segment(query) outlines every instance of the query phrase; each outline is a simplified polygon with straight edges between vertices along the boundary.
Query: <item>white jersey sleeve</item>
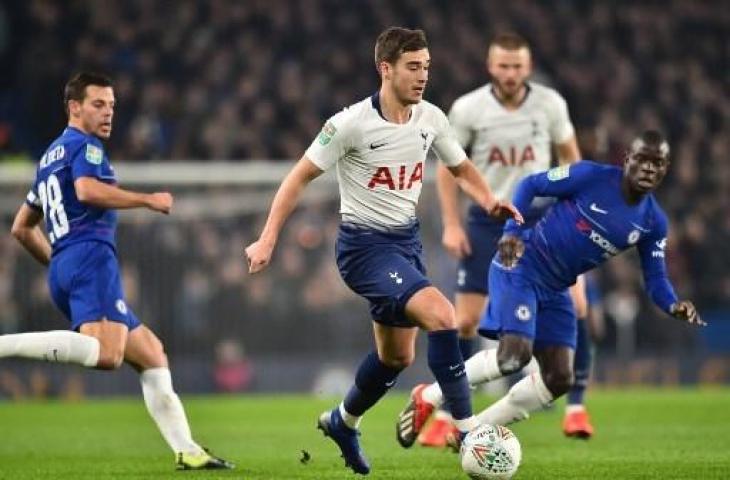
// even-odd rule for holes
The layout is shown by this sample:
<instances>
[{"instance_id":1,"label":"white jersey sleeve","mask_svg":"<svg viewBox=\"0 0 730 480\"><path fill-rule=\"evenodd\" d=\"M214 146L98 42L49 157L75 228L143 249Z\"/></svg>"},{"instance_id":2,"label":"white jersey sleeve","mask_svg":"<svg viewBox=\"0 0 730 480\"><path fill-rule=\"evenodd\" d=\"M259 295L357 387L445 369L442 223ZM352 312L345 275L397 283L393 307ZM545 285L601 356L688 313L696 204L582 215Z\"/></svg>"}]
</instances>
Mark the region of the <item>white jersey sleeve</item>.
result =
<instances>
[{"instance_id":1,"label":"white jersey sleeve","mask_svg":"<svg viewBox=\"0 0 730 480\"><path fill-rule=\"evenodd\" d=\"M464 103L457 100L452 106L450 111L448 117L457 139L463 148L467 148L472 142L474 134L472 126L473 122L470 121L467 109L464 108Z\"/></svg>"},{"instance_id":2,"label":"white jersey sleeve","mask_svg":"<svg viewBox=\"0 0 730 480\"><path fill-rule=\"evenodd\" d=\"M444 164L450 167L457 166L465 160L467 156L454 130L445 114L437 107L433 107L434 117L434 125L436 129L435 137L432 146L433 150Z\"/></svg>"},{"instance_id":3,"label":"white jersey sleeve","mask_svg":"<svg viewBox=\"0 0 730 480\"><path fill-rule=\"evenodd\" d=\"M573 137L575 133L574 128L571 122L566 101L562 96L553 90L548 90L548 100L545 105L549 121L549 134L552 142L557 145L565 143Z\"/></svg>"},{"instance_id":4,"label":"white jersey sleeve","mask_svg":"<svg viewBox=\"0 0 730 480\"><path fill-rule=\"evenodd\" d=\"M322 170L327 170L333 166L351 150L355 142L352 135L357 132L352 127L352 116L348 109L344 109L333 116L325 123L322 129L305 153L306 157L310 159L316 166Z\"/></svg>"}]
</instances>

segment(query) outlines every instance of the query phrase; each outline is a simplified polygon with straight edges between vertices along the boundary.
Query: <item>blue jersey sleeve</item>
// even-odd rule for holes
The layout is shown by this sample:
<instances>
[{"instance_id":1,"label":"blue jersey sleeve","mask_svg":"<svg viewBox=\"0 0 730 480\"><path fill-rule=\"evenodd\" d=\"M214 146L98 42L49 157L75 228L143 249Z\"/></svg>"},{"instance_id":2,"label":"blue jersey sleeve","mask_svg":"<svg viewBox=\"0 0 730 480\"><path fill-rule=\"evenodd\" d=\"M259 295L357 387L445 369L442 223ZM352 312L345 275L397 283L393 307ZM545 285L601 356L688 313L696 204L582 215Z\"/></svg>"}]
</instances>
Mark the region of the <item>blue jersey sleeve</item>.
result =
<instances>
[{"instance_id":1,"label":"blue jersey sleeve","mask_svg":"<svg viewBox=\"0 0 730 480\"><path fill-rule=\"evenodd\" d=\"M36 210L42 211L42 205L41 200L38 194L38 188L37 190L38 181L36 177L31 187L26 196L25 203L32 208Z\"/></svg>"},{"instance_id":2,"label":"blue jersey sleeve","mask_svg":"<svg viewBox=\"0 0 730 480\"><path fill-rule=\"evenodd\" d=\"M667 220L663 213L658 212L657 219L657 224L650 233L640 240L637 246L640 257L645 287L652 301L664 311L669 313L671 305L678 300L667 274L665 260L665 253L667 230Z\"/></svg>"},{"instance_id":3,"label":"blue jersey sleeve","mask_svg":"<svg viewBox=\"0 0 730 480\"><path fill-rule=\"evenodd\" d=\"M75 149L71 161L71 168L74 181L81 177L93 177L99 179L103 179L105 175L103 166L104 162L104 153L103 148L90 142L86 142Z\"/></svg>"},{"instance_id":4,"label":"blue jersey sleeve","mask_svg":"<svg viewBox=\"0 0 730 480\"><path fill-rule=\"evenodd\" d=\"M527 212L535 197L549 197L566 198L574 195L591 182L595 175L602 167L592 162L586 161L581 161L576 163L553 168L547 171L531 175L523 179L518 185L513 198L513 203L520 212ZM523 228L511 219L506 222L504 232L511 234L516 234Z\"/></svg>"}]
</instances>

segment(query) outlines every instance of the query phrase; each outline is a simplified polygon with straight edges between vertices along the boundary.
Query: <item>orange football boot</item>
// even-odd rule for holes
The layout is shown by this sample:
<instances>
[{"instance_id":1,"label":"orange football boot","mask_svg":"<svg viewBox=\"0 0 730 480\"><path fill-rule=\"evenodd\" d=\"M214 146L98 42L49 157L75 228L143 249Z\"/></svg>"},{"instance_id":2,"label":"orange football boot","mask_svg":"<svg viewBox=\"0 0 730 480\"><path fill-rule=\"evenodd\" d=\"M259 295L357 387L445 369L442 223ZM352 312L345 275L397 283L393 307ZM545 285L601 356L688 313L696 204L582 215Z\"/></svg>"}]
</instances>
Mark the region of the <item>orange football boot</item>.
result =
<instances>
[{"instance_id":1,"label":"orange football boot","mask_svg":"<svg viewBox=\"0 0 730 480\"><path fill-rule=\"evenodd\" d=\"M458 431L451 421L447 418L439 418L437 417L420 433L417 440L422 446L438 448L442 448L447 446L447 438L449 434L454 434Z\"/></svg>"},{"instance_id":2,"label":"orange football boot","mask_svg":"<svg viewBox=\"0 0 730 480\"><path fill-rule=\"evenodd\" d=\"M563 421L563 431L566 436L581 439L590 439L594 433L594 428L591 423L588 413L585 409L565 413L566 414Z\"/></svg>"},{"instance_id":3,"label":"orange football boot","mask_svg":"<svg viewBox=\"0 0 730 480\"><path fill-rule=\"evenodd\" d=\"M425 401L422 397L422 392L429 385L425 384L419 384L412 390L409 403L399 415L396 429L397 439L401 446L405 448L410 448L413 444L433 412L435 406Z\"/></svg>"}]
</instances>

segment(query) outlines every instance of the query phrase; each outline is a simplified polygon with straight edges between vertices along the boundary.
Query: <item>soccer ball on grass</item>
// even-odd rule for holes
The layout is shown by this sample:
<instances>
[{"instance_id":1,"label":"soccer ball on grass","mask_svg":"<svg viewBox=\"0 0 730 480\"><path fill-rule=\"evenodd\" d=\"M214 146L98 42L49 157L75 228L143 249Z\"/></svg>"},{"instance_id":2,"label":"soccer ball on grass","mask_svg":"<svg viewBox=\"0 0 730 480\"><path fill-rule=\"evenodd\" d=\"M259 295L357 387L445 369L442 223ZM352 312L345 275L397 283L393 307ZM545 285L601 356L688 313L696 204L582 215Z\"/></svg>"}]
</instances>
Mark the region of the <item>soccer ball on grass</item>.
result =
<instances>
[{"instance_id":1,"label":"soccer ball on grass","mask_svg":"<svg viewBox=\"0 0 730 480\"><path fill-rule=\"evenodd\" d=\"M510 479L516 472L521 460L521 447L519 441L512 431L503 426L485 424L478 427L467 434L463 440L460 449L461 464L463 469L471 479L478 480Z\"/></svg>"}]
</instances>

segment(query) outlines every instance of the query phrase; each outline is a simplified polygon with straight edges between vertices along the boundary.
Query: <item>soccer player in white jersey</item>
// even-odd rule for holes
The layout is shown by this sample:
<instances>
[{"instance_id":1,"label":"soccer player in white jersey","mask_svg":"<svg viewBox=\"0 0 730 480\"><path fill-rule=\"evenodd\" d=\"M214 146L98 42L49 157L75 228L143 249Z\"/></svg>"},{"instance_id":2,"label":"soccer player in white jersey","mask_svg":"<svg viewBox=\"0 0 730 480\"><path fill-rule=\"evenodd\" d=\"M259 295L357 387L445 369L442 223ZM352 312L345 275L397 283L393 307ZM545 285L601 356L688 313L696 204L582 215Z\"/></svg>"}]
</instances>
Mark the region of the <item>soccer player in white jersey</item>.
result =
<instances>
[{"instance_id":1,"label":"soccer player in white jersey","mask_svg":"<svg viewBox=\"0 0 730 480\"><path fill-rule=\"evenodd\" d=\"M422 99L428 78L430 58L424 31L390 27L378 37L375 48L375 63L381 79L380 89L374 95L346 108L329 119L318 136L284 180L274 198L268 218L259 239L245 249L251 274L263 270L269 262L284 222L295 207L303 188L325 170L336 166L341 198L341 222L336 249L338 267L346 285L370 302L376 349L364 358L358 369L354 384L341 404L319 416L318 427L339 446L347 467L360 474L369 474L370 466L358 443L358 425L363 414L393 386L399 373L414 361L417 326L428 332L428 363L450 406L456 426L462 434L475 426L458 340L453 305L426 279L415 209L420 194L428 150L433 149L464 191L489 214L500 218L515 217L521 222L521 215L509 204L497 200L458 142L444 112ZM421 416L413 415L399 424L397 439L409 447L415 441Z\"/></svg>"},{"instance_id":2,"label":"soccer player in white jersey","mask_svg":"<svg viewBox=\"0 0 730 480\"><path fill-rule=\"evenodd\" d=\"M528 80L532 69L530 47L521 36L513 33L504 33L495 37L489 45L486 66L492 81L458 98L453 104L449 117L460 142L470 153L470 157L498 198L511 199L518 182L529 174L547 170L551 165L551 153L554 145L560 164L574 163L581 157L565 100L555 90ZM462 356L467 360L471 355L478 324L488 299L488 269L502 234L503 222L490 217L477 205L472 205L469 210L466 228L462 226L457 188L447 171L439 167L437 184L442 208L444 248L459 260L455 306ZM565 435L588 438L593 430L581 400L590 367L590 360L582 352L589 352L585 332L585 322L580 322L578 350L576 368L577 385L569 398L564 425ZM447 436L453 427L446 411L438 411L434 419L419 436L419 444L435 447L445 446ZM588 314L583 281L581 276L571 292L578 318L582 319ZM541 204L524 213L527 223L534 223L544 212L547 205ZM417 396L423 387L418 386L413 393Z\"/></svg>"}]
</instances>

